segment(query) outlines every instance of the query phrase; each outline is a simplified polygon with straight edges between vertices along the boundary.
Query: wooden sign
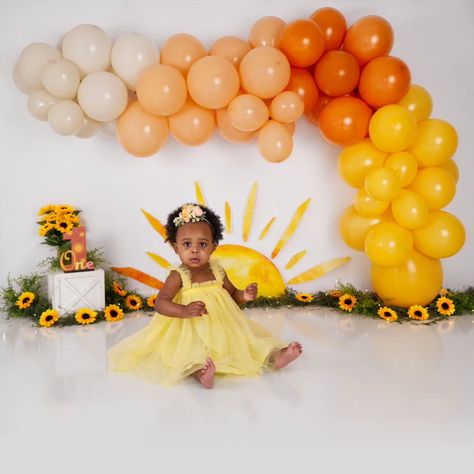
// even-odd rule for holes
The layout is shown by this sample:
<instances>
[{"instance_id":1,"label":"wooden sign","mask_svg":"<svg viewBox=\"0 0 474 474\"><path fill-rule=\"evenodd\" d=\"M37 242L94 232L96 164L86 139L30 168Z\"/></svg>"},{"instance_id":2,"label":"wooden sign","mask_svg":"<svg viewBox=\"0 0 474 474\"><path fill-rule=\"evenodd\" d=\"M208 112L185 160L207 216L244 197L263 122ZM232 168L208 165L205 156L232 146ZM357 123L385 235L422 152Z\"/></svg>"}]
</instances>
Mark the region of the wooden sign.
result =
<instances>
[{"instance_id":1,"label":"wooden sign","mask_svg":"<svg viewBox=\"0 0 474 474\"><path fill-rule=\"evenodd\" d=\"M60 259L60 267L65 272L85 271L94 270L94 265L92 261L87 261L86 234L85 226L76 226L71 232L63 234L63 239L71 241L71 249L61 254Z\"/></svg>"}]
</instances>

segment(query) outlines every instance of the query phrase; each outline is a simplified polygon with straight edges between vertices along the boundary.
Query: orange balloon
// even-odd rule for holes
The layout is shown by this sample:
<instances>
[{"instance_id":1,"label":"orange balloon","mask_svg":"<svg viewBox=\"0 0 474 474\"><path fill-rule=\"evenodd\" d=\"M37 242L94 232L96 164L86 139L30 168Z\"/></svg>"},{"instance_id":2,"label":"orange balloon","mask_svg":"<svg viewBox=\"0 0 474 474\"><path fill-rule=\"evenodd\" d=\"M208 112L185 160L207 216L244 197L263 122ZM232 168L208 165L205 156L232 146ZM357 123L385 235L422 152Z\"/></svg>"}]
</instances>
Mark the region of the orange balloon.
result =
<instances>
[{"instance_id":1,"label":"orange balloon","mask_svg":"<svg viewBox=\"0 0 474 474\"><path fill-rule=\"evenodd\" d=\"M290 131L282 124L273 120L269 120L266 125L263 126L258 133L257 139L260 152L267 161L275 163L281 162L287 159L291 153L293 145L292 137Z\"/></svg>"},{"instance_id":2,"label":"orange balloon","mask_svg":"<svg viewBox=\"0 0 474 474\"><path fill-rule=\"evenodd\" d=\"M250 132L257 130L263 126L267 121L269 117L269 111L267 106L261 98L250 94L241 94L234 98L229 105L227 110L229 119L234 127L241 131Z\"/></svg>"},{"instance_id":3,"label":"orange balloon","mask_svg":"<svg viewBox=\"0 0 474 474\"><path fill-rule=\"evenodd\" d=\"M314 75L317 85L321 91L330 96L342 96L351 92L355 89L358 83L360 74L359 65L352 55L342 50L334 50L326 53L317 63L314 71Z\"/></svg>"},{"instance_id":4,"label":"orange balloon","mask_svg":"<svg viewBox=\"0 0 474 474\"><path fill-rule=\"evenodd\" d=\"M173 67L161 64L157 64L147 68L140 75L137 83L136 90L137 97L140 103L149 113L160 116L167 116L179 111L186 101L187 91L185 79L179 71Z\"/></svg>"},{"instance_id":5,"label":"orange balloon","mask_svg":"<svg viewBox=\"0 0 474 474\"><path fill-rule=\"evenodd\" d=\"M285 123L294 122L301 117L304 111L304 103L301 99L298 94L292 91L284 91L276 96L271 102L270 113L271 118L280 122Z\"/></svg>"},{"instance_id":6,"label":"orange balloon","mask_svg":"<svg viewBox=\"0 0 474 474\"><path fill-rule=\"evenodd\" d=\"M201 42L195 37L189 34L181 33L169 37L165 42L160 51L160 60L161 64L169 65L174 67L186 76L189 69L195 61L207 55L207 53Z\"/></svg>"},{"instance_id":7,"label":"orange balloon","mask_svg":"<svg viewBox=\"0 0 474 474\"><path fill-rule=\"evenodd\" d=\"M159 151L168 138L168 123L166 118L152 115L145 110L137 100L130 104L122 115L117 119L116 126L116 130L118 141L125 150L136 157L147 157L152 155Z\"/></svg>"},{"instance_id":8,"label":"orange balloon","mask_svg":"<svg viewBox=\"0 0 474 474\"><path fill-rule=\"evenodd\" d=\"M236 67L238 67L243 57L249 52L251 48L249 44L245 41L237 37L230 36L226 36L217 40L213 45L209 53L211 55L217 56L228 60Z\"/></svg>"},{"instance_id":9,"label":"orange balloon","mask_svg":"<svg viewBox=\"0 0 474 474\"><path fill-rule=\"evenodd\" d=\"M352 97L339 97L331 101L321 112L319 123L321 133L326 140L331 143L344 146L354 144L361 140L367 136L369 122L372 115L372 111L368 105L358 98Z\"/></svg>"},{"instance_id":10,"label":"orange balloon","mask_svg":"<svg viewBox=\"0 0 474 474\"><path fill-rule=\"evenodd\" d=\"M318 25L314 21L303 19L299 19L287 24L282 30L279 48L285 55L292 66L299 67L307 67L316 63L323 54L325 46L325 37Z\"/></svg>"},{"instance_id":11,"label":"orange balloon","mask_svg":"<svg viewBox=\"0 0 474 474\"><path fill-rule=\"evenodd\" d=\"M196 146L205 142L212 136L215 126L215 115L214 111L201 107L189 99L180 111L169 117L169 128L172 135L177 141L185 145L192 146Z\"/></svg>"},{"instance_id":12,"label":"orange balloon","mask_svg":"<svg viewBox=\"0 0 474 474\"><path fill-rule=\"evenodd\" d=\"M196 61L189 70L187 77L187 82L189 93L193 100L199 105L206 108L215 109L226 107L238 93L240 84L238 72L232 64L226 59L216 56L207 56Z\"/></svg>"},{"instance_id":13,"label":"orange balloon","mask_svg":"<svg viewBox=\"0 0 474 474\"><path fill-rule=\"evenodd\" d=\"M269 47L258 47L253 49L245 55L240 64L240 75L242 86L246 92L257 96L263 99L271 98L283 91L288 84L290 77L290 64L283 53L277 49Z\"/></svg>"},{"instance_id":14,"label":"orange balloon","mask_svg":"<svg viewBox=\"0 0 474 474\"><path fill-rule=\"evenodd\" d=\"M256 21L252 27L249 34L249 42L252 47L269 47L278 48L280 42L281 32L286 24L282 19L274 16L266 16Z\"/></svg>"},{"instance_id":15,"label":"orange balloon","mask_svg":"<svg viewBox=\"0 0 474 474\"><path fill-rule=\"evenodd\" d=\"M365 66L361 73L359 85L359 93L362 99L370 105L377 108L385 105L394 104L400 101L407 93L410 87L411 75L408 66L401 60L397 58L389 56L383 56L373 60Z\"/></svg>"},{"instance_id":16,"label":"orange balloon","mask_svg":"<svg viewBox=\"0 0 474 474\"><path fill-rule=\"evenodd\" d=\"M345 18L341 12L331 7L325 7L316 10L311 14L310 19L318 25L323 33L325 38L325 51L338 49L343 41L347 26Z\"/></svg>"},{"instance_id":17,"label":"orange balloon","mask_svg":"<svg viewBox=\"0 0 474 474\"><path fill-rule=\"evenodd\" d=\"M361 66L378 57L388 55L392 48L394 39L393 29L388 21L381 17L376 15L369 15L359 19L348 29L344 39L344 44L343 48L354 56Z\"/></svg>"},{"instance_id":18,"label":"orange balloon","mask_svg":"<svg viewBox=\"0 0 474 474\"><path fill-rule=\"evenodd\" d=\"M248 141L252 139L256 134L256 132L245 132L240 130L233 126L230 120L227 109L218 109L216 112L217 127L220 134L224 139L232 143L240 143Z\"/></svg>"},{"instance_id":19,"label":"orange balloon","mask_svg":"<svg viewBox=\"0 0 474 474\"><path fill-rule=\"evenodd\" d=\"M295 68L291 68L291 72L290 79L286 87L286 89L297 93L303 101L305 113L310 112L317 104L319 97L319 91L311 74L305 69Z\"/></svg>"},{"instance_id":20,"label":"orange balloon","mask_svg":"<svg viewBox=\"0 0 474 474\"><path fill-rule=\"evenodd\" d=\"M306 117L310 123L315 124L313 125L319 126L319 121L320 115L323 109L334 99L325 95L321 94L318 99L316 105L308 112L305 111Z\"/></svg>"}]
</instances>

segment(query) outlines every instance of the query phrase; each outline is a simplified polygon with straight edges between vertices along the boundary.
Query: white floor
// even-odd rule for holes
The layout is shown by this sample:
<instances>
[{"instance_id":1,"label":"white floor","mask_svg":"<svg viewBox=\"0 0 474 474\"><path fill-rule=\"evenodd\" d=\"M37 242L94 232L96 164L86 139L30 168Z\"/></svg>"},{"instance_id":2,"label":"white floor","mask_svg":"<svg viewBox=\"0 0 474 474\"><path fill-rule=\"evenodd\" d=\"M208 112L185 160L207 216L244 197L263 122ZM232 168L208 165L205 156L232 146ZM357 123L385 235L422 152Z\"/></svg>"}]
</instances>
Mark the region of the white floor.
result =
<instances>
[{"instance_id":1,"label":"white floor","mask_svg":"<svg viewBox=\"0 0 474 474\"><path fill-rule=\"evenodd\" d=\"M274 311L254 310L247 314L284 338L301 340L305 348L304 355L288 368L256 378L219 379L214 390L206 392L193 379L171 389L164 389L126 376L106 373L106 349L147 323L148 316L134 315L121 322L84 327L39 329L24 321L0 320L0 471L5 474L68 473L165 473L273 474L280 473L398 473L432 473L453 474L474 473L474 315L458 317L430 326L390 324L381 320L342 315L325 309L282 309Z\"/></svg>"}]
</instances>

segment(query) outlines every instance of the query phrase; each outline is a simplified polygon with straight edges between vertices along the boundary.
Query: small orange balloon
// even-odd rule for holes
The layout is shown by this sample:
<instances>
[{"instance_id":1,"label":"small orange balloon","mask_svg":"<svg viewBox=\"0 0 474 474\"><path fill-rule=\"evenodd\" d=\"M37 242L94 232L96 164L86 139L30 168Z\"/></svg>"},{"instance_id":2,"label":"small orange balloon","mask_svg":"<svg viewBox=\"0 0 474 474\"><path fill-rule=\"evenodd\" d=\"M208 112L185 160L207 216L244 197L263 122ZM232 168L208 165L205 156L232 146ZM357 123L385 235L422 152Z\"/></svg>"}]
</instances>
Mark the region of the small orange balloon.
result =
<instances>
[{"instance_id":1,"label":"small orange balloon","mask_svg":"<svg viewBox=\"0 0 474 474\"><path fill-rule=\"evenodd\" d=\"M160 51L160 63L172 66L177 69L186 76L189 69L195 61L207 55L206 50L200 41L195 37L189 34L181 33L168 38L163 45Z\"/></svg>"},{"instance_id":2,"label":"small orange balloon","mask_svg":"<svg viewBox=\"0 0 474 474\"><path fill-rule=\"evenodd\" d=\"M304 103L301 99L298 94L292 91L284 91L276 96L271 102L270 113L271 118L280 122L285 123L294 122L300 118L304 111Z\"/></svg>"},{"instance_id":3,"label":"small orange balloon","mask_svg":"<svg viewBox=\"0 0 474 474\"><path fill-rule=\"evenodd\" d=\"M274 16L266 16L256 21L252 27L249 34L249 42L252 47L269 47L278 48L280 42L281 32L286 24L282 19Z\"/></svg>"},{"instance_id":4,"label":"small orange balloon","mask_svg":"<svg viewBox=\"0 0 474 474\"><path fill-rule=\"evenodd\" d=\"M234 98L229 105L227 110L229 118L233 126L239 130L246 132L251 132L259 129L266 123L269 117L269 111L267 106L261 98L250 94L241 94Z\"/></svg>"},{"instance_id":5,"label":"small orange balloon","mask_svg":"<svg viewBox=\"0 0 474 474\"><path fill-rule=\"evenodd\" d=\"M345 18L341 12L331 7L325 7L316 10L311 14L310 19L318 25L323 33L325 38L325 51L338 49L343 41L347 26Z\"/></svg>"},{"instance_id":6,"label":"small orange balloon","mask_svg":"<svg viewBox=\"0 0 474 474\"><path fill-rule=\"evenodd\" d=\"M335 50L325 53L317 63L314 71L314 75L318 88L327 95L336 97L345 95L353 91L356 87L358 83L360 74L359 65L352 55L342 50Z\"/></svg>"},{"instance_id":7,"label":"small orange balloon","mask_svg":"<svg viewBox=\"0 0 474 474\"><path fill-rule=\"evenodd\" d=\"M230 36L226 36L217 40L213 45L209 53L211 55L218 56L228 60L236 67L238 67L243 57L249 52L251 48L249 44L245 41L237 37Z\"/></svg>"},{"instance_id":8,"label":"small orange balloon","mask_svg":"<svg viewBox=\"0 0 474 474\"><path fill-rule=\"evenodd\" d=\"M354 144L366 137L368 132L368 127L372 112L371 108L363 101L354 97L339 97L331 101L322 111L319 118L319 124L321 133L326 140L331 143L344 146Z\"/></svg>"},{"instance_id":9,"label":"small orange balloon","mask_svg":"<svg viewBox=\"0 0 474 474\"><path fill-rule=\"evenodd\" d=\"M291 72L290 79L286 87L286 90L296 92L304 102L304 107L305 113L309 113L315 108L319 98L319 91L311 74L305 69L295 68L291 68Z\"/></svg>"},{"instance_id":10,"label":"small orange balloon","mask_svg":"<svg viewBox=\"0 0 474 474\"><path fill-rule=\"evenodd\" d=\"M299 67L308 67L316 63L323 54L325 46L325 37L318 25L314 21L303 19L299 19L287 24L282 30L279 48L285 55L292 66Z\"/></svg>"},{"instance_id":11,"label":"small orange balloon","mask_svg":"<svg viewBox=\"0 0 474 474\"><path fill-rule=\"evenodd\" d=\"M305 111L307 120L313 124L319 127L319 123L320 115L323 109L334 99L325 95L321 94L318 99L315 106L308 112Z\"/></svg>"},{"instance_id":12,"label":"small orange balloon","mask_svg":"<svg viewBox=\"0 0 474 474\"><path fill-rule=\"evenodd\" d=\"M344 39L344 44L343 48L354 56L361 66L378 57L388 55L392 48L394 39L393 29L388 21L381 17L376 15L369 15L359 19L348 29Z\"/></svg>"},{"instance_id":13,"label":"small orange balloon","mask_svg":"<svg viewBox=\"0 0 474 474\"><path fill-rule=\"evenodd\" d=\"M222 109L216 110L216 115L217 127L220 134L224 139L231 143L240 143L248 141L252 139L256 134L256 132L248 132L242 131L233 126L230 120L227 109Z\"/></svg>"},{"instance_id":14,"label":"small orange balloon","mask_svg":"<svg viewBox=\"0 0 474 474\"><path fill-rule=\"evenodd\" d=\"M293 146L292 136L289 130L282 124L273 120L269 120L266 125L263 126L258 133L257 139L260 152L265 159L270 162L277 163L281 162L287 159L291 153Z\"/></svg>"},{"instance_id":15,"label":"small orange balloon","mask_svg":"<svg viewBox=\"0 0 474 474\"><path fill-rule=\"evenodd\" d=\"M359 93L362 99L370 105L377 108L386 105L398 103L407 93L410 87L411 75L408 66L401 60L397 58L389 56L382 56L369 62L362 71L359 84Z\"/></svg>"}]
</instances>

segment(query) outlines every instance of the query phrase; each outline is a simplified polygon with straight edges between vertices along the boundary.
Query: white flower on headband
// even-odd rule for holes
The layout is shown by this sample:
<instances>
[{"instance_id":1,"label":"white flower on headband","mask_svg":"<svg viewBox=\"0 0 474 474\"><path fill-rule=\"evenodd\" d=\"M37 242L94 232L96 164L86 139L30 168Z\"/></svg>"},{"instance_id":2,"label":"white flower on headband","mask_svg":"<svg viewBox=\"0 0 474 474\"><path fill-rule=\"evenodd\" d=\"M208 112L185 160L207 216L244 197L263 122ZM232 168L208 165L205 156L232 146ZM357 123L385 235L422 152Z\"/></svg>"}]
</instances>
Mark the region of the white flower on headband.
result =
<instances>
[{"instance_id":1,"label":"white flower on headband","mask_svg":"<svg viewBox=\"0 0 474 474\"><path fill-rule=\"evenodd\" d=\"M173 222L177 228L187 223L192 222L199 222L203 221L208 222L206 218L205 219L206 212L202 210L202 208L196 205L190 204L185 204L181 209L181 211L177 217L173 219Z\"/></svg>"}]
</instances>

